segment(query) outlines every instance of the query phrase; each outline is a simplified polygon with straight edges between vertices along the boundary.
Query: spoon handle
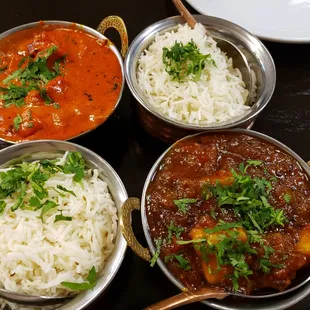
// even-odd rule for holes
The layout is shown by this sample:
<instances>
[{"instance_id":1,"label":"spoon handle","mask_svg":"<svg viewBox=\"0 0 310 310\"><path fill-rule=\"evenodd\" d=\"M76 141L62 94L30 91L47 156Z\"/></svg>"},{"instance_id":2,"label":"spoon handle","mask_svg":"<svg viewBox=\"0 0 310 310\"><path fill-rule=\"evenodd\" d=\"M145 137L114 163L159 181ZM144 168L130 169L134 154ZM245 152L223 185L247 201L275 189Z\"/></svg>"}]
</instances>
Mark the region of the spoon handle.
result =
<instances>
[{"instance_id":1,"label":"spoon handle","mask_svg":"<svg viewBox=\"0 0 310 310\"><path fill-rule=\"evenodd\" d=\"M190 27L193 28L194 28L197 23L197 22L193 16L191 14L186 8L183 4L181 0L172 0L175 6L181 15L185 20Z\"/></svg>"},{"instance_id":2,"label":"spoon handle","mask_svg":"<svg viewBox=\"0 0 310 310\"><path fill-rule=\"evenodd\" d=\"M200 301L207 299L211 299L213 298L218 299L222 299L229 295L229 294L225 293L225 292L218 289L210 288L202 288L204 289L199 289L195 291L186 291L174 296L170 297L148 307L143 310L160 310L173 309L178 307L184 305Z\"/></svg>"}]
</instances>

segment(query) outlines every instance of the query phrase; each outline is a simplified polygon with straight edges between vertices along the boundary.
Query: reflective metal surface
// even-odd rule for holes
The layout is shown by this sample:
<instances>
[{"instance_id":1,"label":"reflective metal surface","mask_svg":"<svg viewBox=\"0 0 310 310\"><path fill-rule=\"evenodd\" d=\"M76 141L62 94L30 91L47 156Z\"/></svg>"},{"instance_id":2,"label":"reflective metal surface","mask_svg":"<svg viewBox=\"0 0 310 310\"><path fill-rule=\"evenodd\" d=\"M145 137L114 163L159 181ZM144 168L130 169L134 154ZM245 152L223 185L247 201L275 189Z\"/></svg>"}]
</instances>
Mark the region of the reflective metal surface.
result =
<instances>
[{"instance_id":1,"label":"reflective metal surface","mask_svg":"<svg viewBox=\"0 0 310 310\"><path fill-rule=\"evenodd\" d=\"M151 106L137 83L136 71L139 57L143 52L153 41L156 33L162 33L176 29L178 24L184 24L183 18L179 16L168 18L151 25L140 33L130 45L125 61L125 76L129 87L133 95L138 102L138 108L141 122L148 132L154 136L169 142L174 141L188 134L200 131L212 131L236 127L247 128L255 119L268 103L274 91L276 80L276 74L274 62L270 54L261 41L239 26L225 20L208 16L194 15L195 19L200 23L202 23L215 38L223 38L228 40L237 46L246 57L250 67L255 73L257 80L257 93L256 98L249 112L225 122L207 125L188 125L190 124L175 121L159 113Z\"/></svg>"},{"instance_id":2,"label":"reflective metal surface","mask_svg":"<svg viewBox=\"0 0 310 310\"><path fill-rule=\"evenodd\" d=\"M280 292L272 296L257 296L247 296L247 298L235 297L228 297L222 300L214 300L202 301L207 305L217 309L224 310L283 310L293 305L305 297L310 293L309 272L308 273L304 273L298 282L298 286L297 290L289 289L285 292ZM147 189L162 161L165 156L175 144L170 147L160 156L151 169L145 181L141 199L141 213L143 229L152 256L155 252L155 248L150 233L146 213L146 208L145 204L146 198L146 193ZM302 158L289 148L280 142L268 136L258 132L241 129L233 129L229 130L223 130L222 133L229 132L236 132L248 135L268 142L276 146L283 151L291 155L300 165L305 171L310 179L310 168ZM157 263L162 271L169 279L173 283L180 289L183 291L187 289L167 268L163 261L159 259ZM196 135L205 134L207 132L197 133ZM181 140L190 138L193 136L188 136Z\"/></svg>"},{"instance_id":3,"label":"reflective metal surface","mask_svg":"<svg viewBox=\"0 0 310 310\"><path fill-rule=\"evenodd\" d=\"M0 167L3 168L9 165L23 161L30 161L42 159L53 159L61 156L67 151L76 151L81 152L86 161L88 167L94 169L98 169L100 178L106 182L118 210L118 216L119 216L122 204L128 198L126 190L120 178L111 166L103 159L95 153L81 146L69 142L49 140L38 140L14 145L6 148L0 151ZM93 290L83 292L79 294L73 299L65 304L56 306L57 309L70 310L78 310L83 309L98 297L102 292L106 290L109 285L116 274L123 260L127 245L121 233L121 229L119 225L114 249L97 281L97 284ZM39 296L28 296L24 294L17 294L3 290L0 293L1 298L25 304L39 305L40 304L51 304L60 303L57 300L51 301L46 298L41 299Z\"/></svg>"}]
</instances>

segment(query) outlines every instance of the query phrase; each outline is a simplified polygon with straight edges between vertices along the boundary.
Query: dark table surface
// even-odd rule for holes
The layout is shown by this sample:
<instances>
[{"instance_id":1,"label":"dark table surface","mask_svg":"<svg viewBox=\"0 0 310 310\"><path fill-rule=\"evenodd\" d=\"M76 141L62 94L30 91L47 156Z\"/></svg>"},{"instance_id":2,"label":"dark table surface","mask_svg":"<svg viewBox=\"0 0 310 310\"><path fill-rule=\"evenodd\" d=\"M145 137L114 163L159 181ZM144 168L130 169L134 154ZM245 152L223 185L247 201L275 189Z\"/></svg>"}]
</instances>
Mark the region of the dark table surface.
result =
<instances>
[{"instance_id":1,"label":"dark table surface","mask_svg":"<svg viewBox=\"0 0 310 310\"><path fill-rule=\"evenodd\" d=\"M296 45L265 42L274 59L277 69L277 83L275 93L269 104L257 120L253 129L269 135L279 140L291 148L306 160L310 160L310 44L304 45ZM111 15L118 15L123 18L127 26L130 41L147 26L159 20L177 14L170 0L155 0L151 1L139 0L101 0L75 1L63 0L43 1L1 0L0 32L24 23L40 20L64 20L76 22L96 28L102 18ZM126 88L120 104L116 112L106 123L90 134L73 141L94 150L110 163L121 177L127 189L129 196L140 197L145 179L149 170L159 155L167 148L165 144L149 136L138 123L135 112L135 102ZM148 264L128 250L124 261L118 273L106 293L93 304L89 309L105 309L110 310L139 309L179 292L161 272L158 267L150 268ZM135 231L139 240L145 243L138 211L133 218ZM290 309L297 310L309 309L310 296ZM195 304L181 309L208 309L201 304ZM106 34L117 44L119 40L116 34L112 31ZM5 148L6 144L0 144L0 148Z\"/></svg>"}]
</instances>

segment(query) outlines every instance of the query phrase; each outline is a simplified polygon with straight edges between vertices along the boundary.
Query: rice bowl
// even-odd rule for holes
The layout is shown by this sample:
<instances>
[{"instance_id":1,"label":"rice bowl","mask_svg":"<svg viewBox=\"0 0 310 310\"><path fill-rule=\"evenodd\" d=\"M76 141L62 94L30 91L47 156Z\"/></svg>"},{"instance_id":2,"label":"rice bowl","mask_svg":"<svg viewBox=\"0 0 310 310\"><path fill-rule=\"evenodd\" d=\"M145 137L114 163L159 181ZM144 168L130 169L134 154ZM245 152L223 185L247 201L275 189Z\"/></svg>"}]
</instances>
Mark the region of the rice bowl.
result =
<instances>
[{"instance_id":1,"label":"rice bowl","mask_svg":"<svg viewBox=\"0 0 310 310\"><path fill-rule=\"evenodd\" d=\"M97 210L91 206L90 210L85 209L84 213L93 212L93 214L88 214L93 221L100 225L104 224L98 210L103 209L107 224L103 227L99 226L100 239L90 231L84 236L90 239L90 244L86 238L87 245L81 241L81 247L86 249L79 258L78 262L74 256L75 249L68 243L67 253L73 256L68 260L79 263L82 261L87 269L91 264L95 269L97 273L97 283L93 288L86 291L74 291L65 287L59 288L55 294L55 286L48 295L73 295L73 297L78 293L77 297L68 302L63 305L58 305L57 308L74 310L78 309L82 309L89 304L105 290L115 275L123 259L126 247L126 243L122 237L120 228L116 220L122 204L127 197L125 189L121 181L113 169L102 159L94 153L80 146L71 143L58 141L35 141L9 147L1 151L1 158L0 162L1 168L7 169L10 165L20 164L21 162L30 162L47 159L55 162L55 159L63 156L66 151L73 152L80 152L86 161L85 179L91 183L97 183L100 188L100 192L95 200L101 197L105 203L109 202L104 209L101 205ZM78 209L69 211L70 210L60 212L61 208L58 206L51 209L40 218L40 214L35 214L34 210L27 210L30 215L31 212L34 218L42 223L37 222L38 226L43 224L45 226L49 225L53 222L54 227L66 225L73 225L75 219L79 213ZM71 191L69 188L70 183L65 186L64 180L59 180L55 183L56 179L45 181L49 184L44 185L47 189L51 186L64 194L58 187L62 182L63 187ZM76 276L81 278L76 283L86 282L85 276L89 271L83 271L83 266L74 265L82 269L78 270ZM96 252L96 239L103 248L100 257L92 254L92 251ZM63 222L59 221L55 222L56 217L62 214L65 218L72 216L72 221ZM67 278L67 280L61 279L45 283L47 287L51 287L60 280L63 282L70 282L74 279ZM21 306L10 302L9 305L12 309L20 309ZM88 218L82 228L77 225L80 230L87 229L92 226L87 224ZM82 184L74 184L79 186L83 185L86 192L90 193L89 188L85 185L83 180ZM12 214L11 205L7 205L4 211ZM41 250L40 255L53 255ZM110 207L112 207L112 218L108 216ZM79 188L75 188L74 193L77 197ZM70 197L65 195L67 197L62 197L64 203ZM18 209L13 212L20 212L26 210ZM65 238L70 239L63 230ZM56 196L51 190L51 197ZM28 198L25 198L25 205L27 205ZM66 273L65 271L56 270L60 273ZM111 228L111 234L106 232ZM49 309L56 309L52 305ZM31 248L28 252L34 253ZM74 194L70 199L75 199ZM22 291L26 288L23 285ZM66 177L71 177L68 173ZM86 251L89 250L88 257ZM112 238L112 232L115 233ZM70 273L70 268L67 273L71 274ZM44 199L40 202L44 203ZM36 273L36 277L40 276ZM85 262L85 257L88 258ZM67 212L74 212L70 214ZM81 190L80 194L83 195Z\"/></svg>"},{"instance_id":2,"label":"rice bowl","mask_svg":"<svg viewBox=\"0 0 310 310\"><path fill-rule=\"evenodd\" d=\"M250 108L246 104L249 93L244 84L241 73L238 68L233 68L233 60L228 58L217 46L216 42L211 36L206 36L203 24L197 24L193 30L186 24L184 25L179 25L175 31L170 31L160 34L157 33L153 42L143 53L138 60L137 79L139 86L146 97L150 105L159 112L172 119L191 124L196 124L200 125L224 122L246 113ZM165 65L164 60L163 50L170 48L175 51L176 45L180 42L184 46L192 41L197 47L201 55L209 56L212 61L213 65L205 65L200 74L199 79L194 78L193 74L189 74L182 81L174 79L170 74Z\"/></svg>"}]
</instances>

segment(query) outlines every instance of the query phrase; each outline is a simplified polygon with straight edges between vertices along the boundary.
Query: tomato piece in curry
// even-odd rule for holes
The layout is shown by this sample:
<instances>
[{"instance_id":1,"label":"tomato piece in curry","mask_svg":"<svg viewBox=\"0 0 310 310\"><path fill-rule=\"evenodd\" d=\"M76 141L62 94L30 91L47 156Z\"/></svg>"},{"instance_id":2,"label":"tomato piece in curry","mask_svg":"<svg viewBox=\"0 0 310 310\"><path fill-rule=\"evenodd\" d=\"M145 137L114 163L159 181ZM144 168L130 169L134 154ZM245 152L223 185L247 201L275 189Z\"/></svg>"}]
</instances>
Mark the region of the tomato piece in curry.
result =
<instances>
[{"instance_id":1,"label":"tomato piece in curry","mask_svg":"<svg viewBox=\"0 0 310 310\"><path fill-rule=\"evenodd\" d=\"M0 41L0 138L10 141L19 141L43 139L51 139L66 140L92 129L103 123L113 111L118 100L123 82L121 68L117 57L110 47L108 40L100 40L74 25L67 27L42 24L36 27L20 31L6 37Z\"/></svg>"},{"instance_id":2,"label":"tomato piece in curry","mask_svg":"<svg viewBox=\"0 0 310 310\"><path fill-rule=\"evenodd\" d=\"M146 199L146 209L150 233L156 247L156 257L160 257L165 263L170 271L187 287L193 289L214 285L228 290L250 294L263 289L281 291L287 289L301 268L309 268L310 256L310 182L307 174L293 157L267 142L247 135L236 133L203 134L182 140L172 147L162 160L147 190Z\"/></svg>"}]
</instances>

